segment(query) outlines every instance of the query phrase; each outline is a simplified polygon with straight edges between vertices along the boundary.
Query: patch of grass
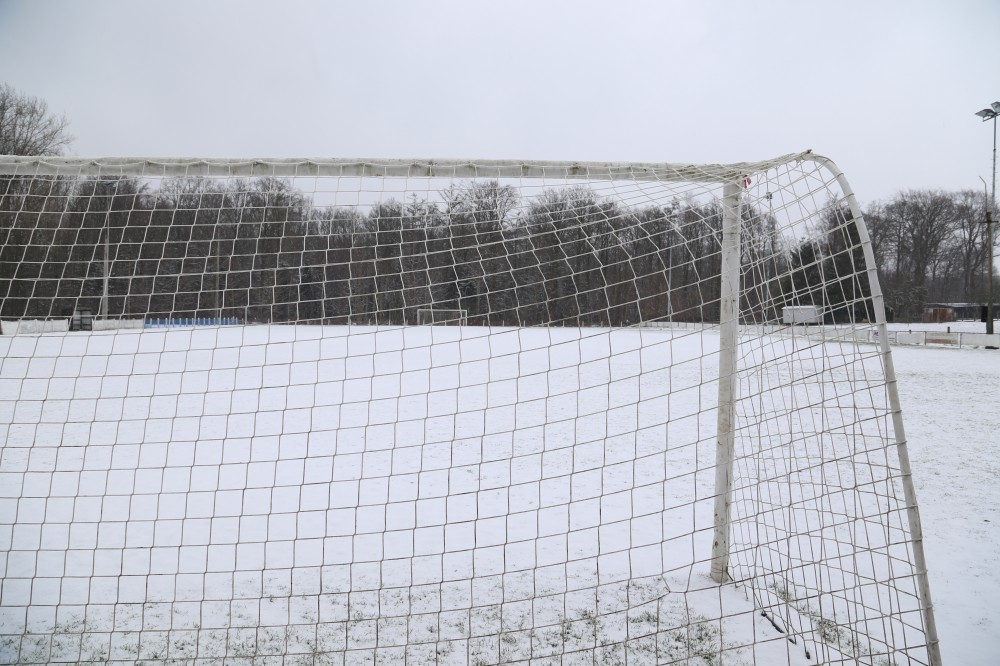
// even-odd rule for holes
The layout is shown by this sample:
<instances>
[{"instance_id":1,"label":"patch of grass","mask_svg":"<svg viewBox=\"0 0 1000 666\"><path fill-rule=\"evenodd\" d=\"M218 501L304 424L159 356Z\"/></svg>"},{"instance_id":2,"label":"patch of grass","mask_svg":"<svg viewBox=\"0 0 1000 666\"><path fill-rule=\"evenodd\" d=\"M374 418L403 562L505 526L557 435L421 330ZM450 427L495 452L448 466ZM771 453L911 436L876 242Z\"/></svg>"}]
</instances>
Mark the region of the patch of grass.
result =
<instances>
[{"instance_id":1,"label":"patch of grass","mask_svg":"<svg viewBox=\"0 0 1000 666\"><path fill-rule=\"evenodd\" d=\"M720 622L689 611L683 595L673 595L661 578L610 585L589 592L555 594L444 612L438 592L416 591L406 603L382 605L368 601L344 608L346 619L330 622L313 615L286 626L246 626L248 618L238 618L238 626L202 629L189 612L176 606L163 615L174 628L150 630L148 621L164 610L151 607L140 616L124 618L130 631L115 630L114 620L103 622L109 631L93 631L104 627L79 623L55 626L49 633L0 636L0 661L7 663L46 663L57 656L69 661L99 662L123 658L154 664L201 658L263 661L281 656L299 663L335 663L398 653L412 659L489 666L526 662L608 664L669 663L687 666L716 666L738 662L741 651L723 643ZM263 597L262 605L278 603L280 599Z\"/></svg>"}]
</instances>

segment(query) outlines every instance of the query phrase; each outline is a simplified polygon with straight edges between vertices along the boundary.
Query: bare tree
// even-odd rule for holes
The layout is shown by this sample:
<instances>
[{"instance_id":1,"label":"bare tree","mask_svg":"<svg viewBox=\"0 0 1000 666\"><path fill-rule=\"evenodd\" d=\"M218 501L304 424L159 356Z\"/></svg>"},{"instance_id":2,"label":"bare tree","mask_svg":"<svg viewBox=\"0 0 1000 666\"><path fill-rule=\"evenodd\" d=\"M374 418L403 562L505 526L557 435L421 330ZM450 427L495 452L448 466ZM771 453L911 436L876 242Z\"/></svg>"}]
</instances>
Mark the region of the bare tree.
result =
<instances>
[{"instance_id":1,"label":"bare tree","mask_svg":"<svg viewBox=\"0 0 1000 666\"><path fill-rule=\"evenodd\" d=\"M505 227L510 222L509 218L516 210L519 204L519 193L512 185L501 185L496 179L483 182L474 181L450 186L441 193L446 203L446 210L451 216L470 215L477 226L484 225L491 228Z\"/></svg>"},{"instance_id":2,"label":"bare tree","mask_svg":"<svg viewBox=\"0 0 1000 666\"><path fill-rule=\"evenodd\" d=\"M47 103L40 98L25 95L6 83L0 85L0 154L11 155L59 155L71 142L73 137L66 132L69 122L65 116L55 115L49 112Z\"/></svg>"},{"instance_id":3,"label":"bare tree","mask_svg":"<svg viewBox=\"0 0 1000 666\"><path fill-rule=\"evenodd\" d=\"M954 194L956 211L956 224L949 248L953 256L953 277L961 279L959 293L962 301L973 302L980 295L976 290L984 269L988 262L985 239L986 228L982 221L985 216L987 201L984 193L966 190Z\"/></svg>"}]
</instances>

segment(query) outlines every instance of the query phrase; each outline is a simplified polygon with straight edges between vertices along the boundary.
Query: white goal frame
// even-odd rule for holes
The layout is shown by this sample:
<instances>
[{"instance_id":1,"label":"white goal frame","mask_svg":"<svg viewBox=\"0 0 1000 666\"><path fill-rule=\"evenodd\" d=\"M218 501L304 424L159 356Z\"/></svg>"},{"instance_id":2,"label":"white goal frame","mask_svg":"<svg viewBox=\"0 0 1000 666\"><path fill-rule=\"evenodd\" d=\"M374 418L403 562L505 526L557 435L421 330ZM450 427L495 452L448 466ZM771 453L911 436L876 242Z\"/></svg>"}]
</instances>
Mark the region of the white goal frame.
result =
<instances>
[{"instance_id":1,"label":"white goal frame","mask_svg":"<svg viewBox=\"0 0 1000 666\"><path fill-rule=\"evenodd\" d=\"M718 584L730 581L730 545L736 397L736 368L739 360L741 260L741 199L748 177L790 163L811 162L828 173L839 184L863 248L865 267L885 371L885 389L891 415L913 555L929 664L940 666L941 660L923 544L923 539L886 324L885 308L869 236L859 204L845 176L831 160L806 151L759 162L700 166L663 163L556 162L504 160L284 159L213 159L0 157L0 176L32 178L71 175L79 177L155 176L159 178L202 176L301 178L467 178L518 179L539 178L552 181L600 180L617 181L695 182L722 188L720 335L717 434L711 576ZM422 308L417 310L417 325L467 324L469 310Z\"/></svg>"}]
</instances>

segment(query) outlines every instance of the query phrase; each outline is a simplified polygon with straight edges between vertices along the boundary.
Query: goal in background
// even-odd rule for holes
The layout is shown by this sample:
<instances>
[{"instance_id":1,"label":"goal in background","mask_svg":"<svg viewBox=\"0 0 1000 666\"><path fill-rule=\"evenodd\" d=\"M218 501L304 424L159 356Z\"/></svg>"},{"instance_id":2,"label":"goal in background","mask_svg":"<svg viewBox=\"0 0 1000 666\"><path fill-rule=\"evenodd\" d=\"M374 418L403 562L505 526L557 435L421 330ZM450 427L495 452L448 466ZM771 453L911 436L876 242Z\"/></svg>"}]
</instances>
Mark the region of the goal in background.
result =
<instances>
[{"instance_id":1,"label":"goal in background","mask_svg":"<svg viewBox=\"0 0 1000 666\"><path fill-rule=\"evenodd\" d=\"M199 663L696 663L706 662L921 664L940 663L910 470L872 252L855 198L832 161L805 152L759 163L708 165L418 160L208 160L0 158L0 320L41 322L0 338L0 548L3 552L0 661L20 663L195 660ZM813 306L823 326L782 325L784 308ZM241 325L140 329L142 321L241 321ZM476 326L414 326L444 310ZM94 312L94 331L69 331L69 320L78 312Z\"/></svg>"},{"instance_id":2,"label":"goal in background","mask_svg":"<svg viewBox=\"0 0 1000 666\"><path fill-rule=\"evenodd\" d=\"M463 326L467 324L467 310L462 310L428 308L417 310L417 321L418 325L458 325Z\"/></svg>"}]
</instances>

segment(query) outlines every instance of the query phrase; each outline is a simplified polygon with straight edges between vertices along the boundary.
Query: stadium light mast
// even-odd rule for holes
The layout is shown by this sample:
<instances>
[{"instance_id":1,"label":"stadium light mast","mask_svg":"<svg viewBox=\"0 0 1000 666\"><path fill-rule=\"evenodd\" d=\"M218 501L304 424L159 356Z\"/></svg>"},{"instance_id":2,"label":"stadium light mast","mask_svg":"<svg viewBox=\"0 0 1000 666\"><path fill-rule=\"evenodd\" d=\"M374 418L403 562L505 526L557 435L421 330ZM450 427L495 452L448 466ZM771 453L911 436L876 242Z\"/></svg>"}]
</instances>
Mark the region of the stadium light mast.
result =
<instances>
[{"instance_id":1,"label":"stadium light mast","mask_svg":"<svg viewBox=\"0 0 1000 666\"><path fill-rule=\"evenodd\" d=\"M986 237L988 248L988 283L986 322L986 334L994 334L993 291L993 281L994 243L992 221L996 203L996 171L997 149L997 125L996 120L1000 112L1000 101L994 101L989 108L983 109L974 114L982 118L983 122L993 121L992 189L990 199L987 203L986 219L987 231Z\"/></svg>"},{"instance_id":2,"label":"stadium light mast","mask_svg":"<svg viewBox=\"0 0 1000 666\"><path fill-rule=\"evenodd\" d=\"M103 283L102 296L99 307L98 318L109 319L109 282L111 265L109 259L110 234L111 230L111 222L110 218L115 198L118 192L119 179L111 179L107 181L109 185L113 184L113 192L108 197L108 206L105 212L105 217L103 233L104 237L103 268Z\"/></svg>"}]
</instances>

